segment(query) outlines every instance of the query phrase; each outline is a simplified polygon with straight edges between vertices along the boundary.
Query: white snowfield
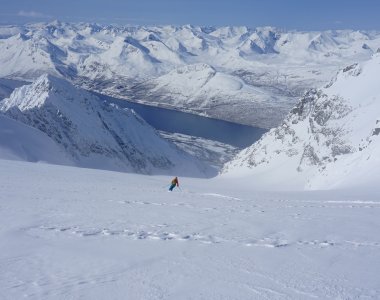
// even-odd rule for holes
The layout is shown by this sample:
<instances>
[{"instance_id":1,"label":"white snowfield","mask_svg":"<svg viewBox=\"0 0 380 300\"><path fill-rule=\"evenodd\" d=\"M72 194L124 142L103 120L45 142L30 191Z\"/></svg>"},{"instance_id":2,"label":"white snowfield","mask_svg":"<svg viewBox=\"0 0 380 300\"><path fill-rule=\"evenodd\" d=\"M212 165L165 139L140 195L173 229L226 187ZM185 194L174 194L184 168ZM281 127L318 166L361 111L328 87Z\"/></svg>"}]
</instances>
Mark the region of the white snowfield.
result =
<instances>
[{"instance_id":1,"label":"white snowfield","mask_svg":"<svg viewBox=\"0 0 380 300\"><path fill-rule=\"evenodd\" d=\"M375 54L371 60L361 64L357 64L344 68L329 85L322 89L309 91L288 115L281 126L273 129L262 137L258 142L240 152L232 161L226 164L223 171L224 176L248 181L252 179L258 186L266 188L275 186L281 189L287 188L296 189L321 189L340 188L358 186L376 186L380 179L380 87L378 78L380 74L380 54Z\"/></svg>"},{"instance_id":2,"label":"white snowfield","mask_svg":"<svg viewBox=\"0 0 380 300\"><path fill-rule=\"evenodd\" d=\"M136 101L204 114L222 119L265 128L277 126L306 89L323 85L341 68L350 64L367 60L380 49L380 33L376 31L357 31L349 30L314 32L288 31L270 27L250 28L242 26L238 27L160 26L148 26L128 27L79 23L73 24L56 21L46 24L40 23L21 26L0 26L0 77L17 78L25 80L34 80L45 73L66 78L87 89Z\"/></svg>"},{"instance_id":3,"label":"white snowfield","mask_svg":"<svg viewBox=\"0 0 380 300\"><path fill-rule=\"evenodd\" d=\"M380 299L380 239L378 235L380 206L378 189L371 190L283 193L254 191L250 186L223 180L179 178L180 188L168 193L169 177L138 175L52 165L0 160L0 300L27 299L46 300L55 299L218 299Z\"/></svg>"}]
</instances>

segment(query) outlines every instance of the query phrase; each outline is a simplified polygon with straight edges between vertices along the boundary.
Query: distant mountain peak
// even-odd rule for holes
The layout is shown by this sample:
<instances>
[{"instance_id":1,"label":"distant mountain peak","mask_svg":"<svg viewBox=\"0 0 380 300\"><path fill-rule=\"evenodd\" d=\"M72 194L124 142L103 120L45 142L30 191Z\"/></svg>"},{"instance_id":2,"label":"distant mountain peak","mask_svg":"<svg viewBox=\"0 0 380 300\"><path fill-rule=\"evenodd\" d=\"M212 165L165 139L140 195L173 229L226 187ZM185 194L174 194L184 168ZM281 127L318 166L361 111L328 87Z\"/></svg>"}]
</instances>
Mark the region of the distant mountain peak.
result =
<instances>
[{"instance_id":1,"label":"distant mountain peak","mask_svg":"<svg viewBox=\"0 0 380 300\"><path fill-rule=\"evenodd\" d=\"M62 98L68 99L72 99L72 94L75 89L73 86L63 79L58 78L49 74L43 74L32 83L30 85L26 85L16 89L10 98L4 100L2 106L5 109L16 107L22 111L31 109L35 108L39 108L46 104L55 102L56 101L61 101ZM57 97L52 97L55 95L59 95L59 100L57 100ZM78 90L75 92L78 93Z\"/></svg>"}]
</instances>

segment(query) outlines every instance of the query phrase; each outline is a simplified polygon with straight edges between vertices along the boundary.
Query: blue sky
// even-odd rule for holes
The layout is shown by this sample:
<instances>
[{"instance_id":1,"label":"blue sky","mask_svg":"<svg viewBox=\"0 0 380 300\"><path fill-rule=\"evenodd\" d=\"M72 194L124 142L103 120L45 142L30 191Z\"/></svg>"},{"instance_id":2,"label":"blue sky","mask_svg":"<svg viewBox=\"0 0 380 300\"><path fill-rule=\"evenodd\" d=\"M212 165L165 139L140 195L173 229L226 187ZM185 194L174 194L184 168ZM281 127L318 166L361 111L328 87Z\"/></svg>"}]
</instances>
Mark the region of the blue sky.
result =
<instances>
[{"instance_id":1,"label":"blue sky","mask_svg":"<svg viewBox=\"0 0 380 300\"><path fill-rule=\"evenodd\" d=\"M380 19L378 15L380 11L380 0L0 0L0 23L20 23L55 20L74 22L96 22L106 24L110 23L140 25L153 25L172 24L176 25L189 24L207 26L244 25L251 27L270 25L286 29L311 30L340 29L380 29Z\"/></svg>"}]
</instances>

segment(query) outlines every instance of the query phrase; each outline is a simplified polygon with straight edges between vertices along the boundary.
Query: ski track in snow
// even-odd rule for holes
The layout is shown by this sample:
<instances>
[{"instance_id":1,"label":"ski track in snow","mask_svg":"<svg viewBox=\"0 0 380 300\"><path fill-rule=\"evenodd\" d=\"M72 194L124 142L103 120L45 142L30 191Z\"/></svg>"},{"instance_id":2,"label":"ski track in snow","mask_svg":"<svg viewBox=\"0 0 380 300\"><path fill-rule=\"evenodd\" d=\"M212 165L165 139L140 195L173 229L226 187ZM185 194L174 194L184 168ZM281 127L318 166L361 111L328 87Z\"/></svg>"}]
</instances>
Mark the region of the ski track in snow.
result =
<instances>
[{"instance_id":1,"label":"ski track in snow","mask_svg":"<svg viewBox=\"0 0 380 300\"><path fill-rule=\"evenodd\" d=\"M378 279L380 240L376 231L379 225L379 202L367 197L348 197L332 192L321 195L310 193L297 193L293 194L237 190L206 180L180 178L181 188L169 193L164 185L171 178L156 176L145 176L63 167L0 161L0 166L4 171L0 175L0 299L123 299L127 294L129 299L354 299L380 299L380 283Z\"/></svg>"},{"instance_id":2,"label":"ski track in snow","mask_svg":"<svg viewBox=\"0 0 380 300\"><path fill-rule=\"evenodd\" d=\"M43 225L27 229L28 233L38 236L51 233L54 235L63 234L67 234L80 237L108 236L126 238L133 240L179 241L187 241L198 242L208 244L231 243L249 247L253 246L271 248L280 248L292 246L300 247L305 246L322 248L329 247L380 247L380 242L355 241L313 240L297 240L292 242L285 239L268 237L257 237L240 240L234 239L227 239L222 237L199 232L189 232L167 231L171 227L175 227L167 224L158 224L156 225L142 225L147 229L136 230L129 228L111 229L113 228L87 228L83 226L74 226L70 227L62 226ZM262 205L253 204L249 201L236 197L213 193L200 193L188 192L186 193L202 197L218 198L229 201L246 201L245 205L240 205L239 208L245 208L244 210L240 210L234 206L212 207L204 207L186 202L169 203L165 202L136 201L124 200L107 200L113 203L132 206L137 205L150 206L173 207L196 210L201 214L210 211L226 210L230 212L249 213L256 212L265 213ZM321 201L301 200L292 205L282 205L282 209L302 208L347 209L380 208L380 202L370 201L331 201L333 200ZM271 202L289 203L289 200L277 200L272 199ZM291 216L295 219L300 218L301 214L296 214Z\"/></svg>"},{"instance_id":3,"label":"ski track in snow","mask_svg":"<svg viewBox=\"0 0 380 300\"><path fill-rule=\"evenodd\" d=\"M194 241L206 244L233 243L240 245L249 247L254 246L270 248L279 248L291 246L308 246L321 248L330 247L342 247L346 248L353 247L380 247L380 242L372 242L346 241L338 242L331 240L299 240L293 243L286 240L270 238L271 237L257 238L252 238L245 240L226 239L221 237L198 233L191 233L187 234L178 232L166 232L159 229L168 225L157 225L152 227L152 230L143 230L135 231L131 229L122 229L96 228L82 228L78 226L69 227L51 226L40 226L28 229L27 232L32 235L38 237L49 237L49 234L56 236L60 234L67 234L79 237L92 237L105 236L120 237L135 240L149 240L172 241Z\"/></svg>"}]
</instances>

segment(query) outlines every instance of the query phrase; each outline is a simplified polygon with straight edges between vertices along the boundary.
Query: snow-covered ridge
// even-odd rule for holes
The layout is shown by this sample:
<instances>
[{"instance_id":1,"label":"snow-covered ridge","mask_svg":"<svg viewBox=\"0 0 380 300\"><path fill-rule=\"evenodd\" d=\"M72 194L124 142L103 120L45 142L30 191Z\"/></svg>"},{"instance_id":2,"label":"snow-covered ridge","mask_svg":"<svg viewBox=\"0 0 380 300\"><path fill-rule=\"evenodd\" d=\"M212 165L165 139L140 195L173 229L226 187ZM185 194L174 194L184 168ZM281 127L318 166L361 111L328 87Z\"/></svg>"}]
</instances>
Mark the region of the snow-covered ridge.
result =
<instances>
[{"instance_id":1,"label":"snow-covered ridge","mask_svg":"<svg viewBox=\"0 0 380 300\"><path fill-rule=\"evenodd\" d=\"M380 33L375 31L354 31L350 30L315 32L286 31L271 27L256 28L238 27L158 26L107 26L83 23L75 24L57 22L32 24L23 26L0 26L0 77L34 80L43 73L64 77L85 88L114 96L125 97L130 100L171 107L175 104L175 108L231 121L268 128L278 125L285 115L305 90L312 87L317 88L327 83L336 71L346 65L367 60L380 48ZM207 92L195 93L197 81L193 80L185 82L189 77L180 72L186 70L195 79L206 64L224 80L221 84L209 85ZM236 89L232 94L221 88L226 84L242 82L248 88ZM172 78L176 73L182 75L172 82ZM278 116L272 117L277 108Z\"/></svg>"},{"instance_id":2,"label":"snow-covered ridge","mask_svg":"<svg viewBox=\"0 0 380 300\"><path fill-rule=\"evenodd\" d=\"M376 54L372 59L365 63L352 65L343 69L324 89L308 91L286 118L281 126L273 129L262 137L257 143L239 153L235 159L224 167L225 176L244 176L272 184L281 184L281 186L315 188L327 188L358 184L362 185L373 184L380 178L380 162L379 158L380 150L380 87L378 83L380 72L380 55Z\"/></svg>"},{"instance_id":3,"label":"snow-covered ridge","mask_svg":"<svg viewBox=\"0 0 380 300\"><path fill-rule=\"evenodd\" d=\"M103 103L95 96L83 90L76 88L66 81L49 75L42 75L32 84L18 88L7 98L0 102L0 111L18 121L36 128L45 133L79 166L151 174L179 174L193 176L205 175L206 169L197 161L160 137L157 132L140 117L129 109L120 109L115 105Z\"/></svg>"}]
</instances>

